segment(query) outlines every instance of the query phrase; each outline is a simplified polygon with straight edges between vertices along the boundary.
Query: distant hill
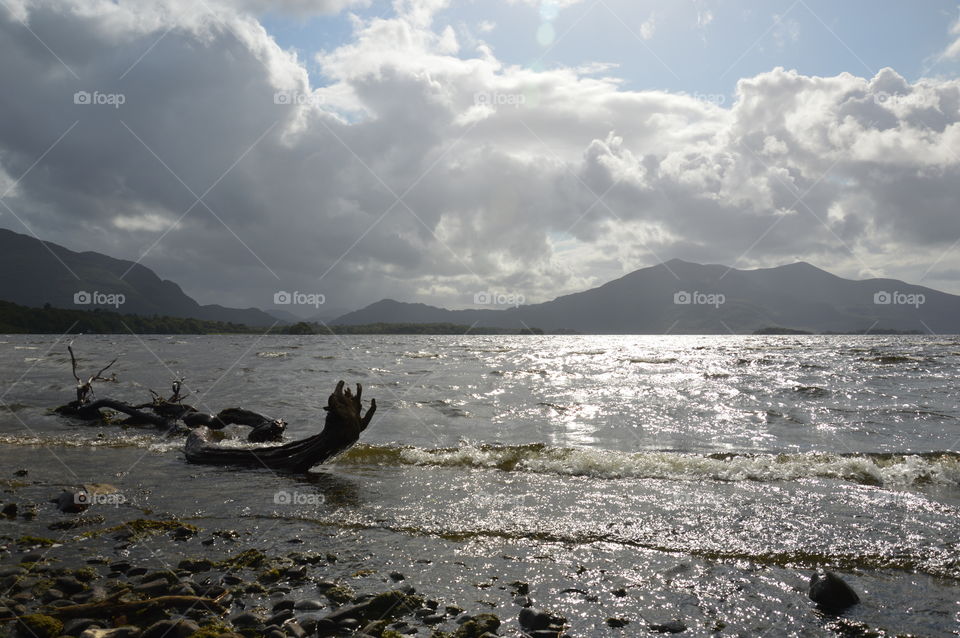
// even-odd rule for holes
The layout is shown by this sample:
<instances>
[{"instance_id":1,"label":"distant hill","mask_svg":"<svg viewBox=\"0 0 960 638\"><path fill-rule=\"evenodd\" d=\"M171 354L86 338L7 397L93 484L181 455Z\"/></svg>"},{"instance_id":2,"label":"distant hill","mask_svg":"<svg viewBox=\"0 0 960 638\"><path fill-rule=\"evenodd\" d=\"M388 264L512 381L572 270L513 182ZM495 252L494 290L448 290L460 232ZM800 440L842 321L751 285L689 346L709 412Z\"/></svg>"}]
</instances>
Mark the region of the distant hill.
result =
<instances>
[{"instance_id":1,"label":"distant hill","mask_svg":"<svg viewBox=\"0 0 960 638\"><path fill-rule=\"evenodd\" d=\"M30 236L0 228L0 268L4 274L0 281L0 299L25 306L40 307L48 303L54 307L84 310L99 309L146 316L160 315L257 326L271 326L278 320L257 308L236 309L215 305L201 305L184 293L176 283L160 279L150 268L95 252L75 252L52 242L43 242ZM88 293L78 300L96 302L92 295L99 292L102 303L74 303L77 293ZM123 295L124 304L117 306L110 295Z\"/></svg>"},{"instance_id":2,"label":"distant hill","mask_svg":"<svg viewBox=\"0 0 960 638\"><path fill-rule=\"evenodd\" d=\"M960 297L891 279L850 280L842 278L803 262L765 269L743 270L717 265L703 265L675 259L663 264L641 269L593 289L560 297L549 302L504 309L448 310L422 304L383 300L337 318L335 324L350 325L397 322L446 323L519 329L530 326L550 332L565 331L604 334L750 334L758 330L788 329L818 333L853 333L867 331L914 331L922 333L960 333Z\"/></svg>"}]
</instances>

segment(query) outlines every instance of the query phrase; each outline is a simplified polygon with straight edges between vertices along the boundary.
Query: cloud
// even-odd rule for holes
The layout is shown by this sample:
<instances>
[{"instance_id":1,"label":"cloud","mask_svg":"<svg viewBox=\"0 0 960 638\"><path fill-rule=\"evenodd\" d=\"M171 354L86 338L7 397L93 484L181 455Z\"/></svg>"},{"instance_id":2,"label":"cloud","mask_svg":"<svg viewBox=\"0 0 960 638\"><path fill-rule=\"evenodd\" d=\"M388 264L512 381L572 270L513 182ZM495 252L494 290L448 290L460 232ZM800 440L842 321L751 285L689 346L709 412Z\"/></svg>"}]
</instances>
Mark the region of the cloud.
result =
<instances>
[{"instance_id":1,"label":"cloud","mask_svg":"<svg viewBox=\"0 0 960 638\"><path fill-rule=\"evenodd\" d=\"M960 232L955 206L960 165L960 86L956 80L926 79L911 83L889 68L868 79L849 74L818 78L779 68L739 81L732 105L694 95L626 90L608 67L601 78L594 67L535 70L503 63L484 42L469 43L433 19L444 2L397 1L393 17L355 18L351 40L315 57L324 85L310 86L304 61L279 47L248 10L220 5L216 15L185 1L169 0L133 9L104 0L74 4L39 0L0 10L0 83L12 89L0 93L0 176L24 177L4 201L42 237L76 248L138 259L206 302L264 306L278 289L324 293L330 306L350 308L386 296L457 306L470 305L473 291L496 289L539 300L600 283L627 271L673 257L750 266L804 259L849 275L867 271L918 279L942 253L937 273L957 268L957 254L949 251ZM73 103L76 91L125 96L123 105ZM34 33L52 46L55 56L17 20L18 7ZM23 232L18 220L5 213L0 223Z\"/></svg>"},{"instance_id":2,"label":"cloud","mask_svg":"<svg viewBox=\"0 0 960 638\"><path fill-rule=\"evenodd\" d=\"M639 33L642 39L649 40L653 37L656 30L656 19L654 14L651 14L650 17L641 24Z\"/></svg>"},{"instance_id":3,"label":"cloud","mask_svg":"<svg viewBox=\"0 0 960 638\"><path fill-rule=\"evenodd\" d=\"M940 59L955 59L960 58L960 16L950 25L949 33L954 39L944 50L940 55Z\"/></svg>"}]
</instances>

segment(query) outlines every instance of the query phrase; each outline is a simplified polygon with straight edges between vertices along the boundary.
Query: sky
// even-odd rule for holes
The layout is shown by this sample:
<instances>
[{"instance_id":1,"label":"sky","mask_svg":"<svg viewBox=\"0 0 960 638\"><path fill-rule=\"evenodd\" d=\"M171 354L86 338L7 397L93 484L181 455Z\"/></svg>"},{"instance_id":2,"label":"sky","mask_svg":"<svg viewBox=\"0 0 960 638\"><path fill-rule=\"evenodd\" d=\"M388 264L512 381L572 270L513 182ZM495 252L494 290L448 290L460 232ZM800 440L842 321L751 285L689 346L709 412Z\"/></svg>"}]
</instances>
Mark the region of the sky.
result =
<instances>
[{"instance_id":1,"label":"sky","mask_svg":"<svg viewBox=\"0 0 960 638\"><path fill-rule=\"evenodd\" d=\"M478 299L549 300L673 258L753 269L803 260L850 278L892 277L960 294L960 7L954 2L657 0L159 0L0 0L0 226L65 245L141 262L203 303L270 308L278 291L299 292L312 303L281 307L302 317L351 310L385 297L449 307L475 307Z\"/></svg>"}]
</instances>

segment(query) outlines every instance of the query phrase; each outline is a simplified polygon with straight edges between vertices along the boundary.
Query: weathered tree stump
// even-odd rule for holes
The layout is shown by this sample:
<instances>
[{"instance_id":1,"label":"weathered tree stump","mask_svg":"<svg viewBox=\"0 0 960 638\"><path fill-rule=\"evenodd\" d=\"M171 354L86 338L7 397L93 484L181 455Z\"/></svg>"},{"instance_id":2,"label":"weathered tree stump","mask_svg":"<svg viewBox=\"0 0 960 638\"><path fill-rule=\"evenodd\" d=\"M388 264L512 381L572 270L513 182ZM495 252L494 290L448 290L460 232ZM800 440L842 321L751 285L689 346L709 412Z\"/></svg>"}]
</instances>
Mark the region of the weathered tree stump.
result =
<instances>
[{"instance_id":1,"label":"weathered tree stump","mask_svg":"<svg viewBox=\"0 0 960 638\"><path fill-rule=\"evenodd\" d=\"M261 448L241 449L223 447L213 441L213 432L209 426L202 426L193 430L188 437L185 449L187 461L194 463L246 467L261 467L277 471L292 472L304 472L346 450L358 441L360 435L369 424L376 410L376 401L372 399L366 414L362 414L362 386L357 383L355 396L341 380L328 400L326 421L321 432L313 436L288 444Z\"/></svg>"}]
</instances>

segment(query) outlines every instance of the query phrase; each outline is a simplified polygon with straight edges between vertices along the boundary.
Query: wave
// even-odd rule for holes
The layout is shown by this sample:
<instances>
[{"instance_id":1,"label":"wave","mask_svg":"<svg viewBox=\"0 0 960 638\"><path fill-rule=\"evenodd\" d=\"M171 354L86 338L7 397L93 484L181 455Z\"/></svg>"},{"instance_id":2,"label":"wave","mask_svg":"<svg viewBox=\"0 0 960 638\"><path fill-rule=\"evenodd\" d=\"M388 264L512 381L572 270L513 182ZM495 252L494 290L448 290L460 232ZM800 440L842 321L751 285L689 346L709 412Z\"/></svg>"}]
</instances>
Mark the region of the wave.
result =
<instances>
[{"instance_id":1,"label":"wave","mask_svg":"<svg viewBox=\"0 0 960 638\"><path fill-rule=\"evenodd\" d=\"M650 451L631 453L599 449L549 446L540 443L523 445L465 444L450 448L424 448L409 446L358 444L336 459L334 464L361 466L410 466L491 470L565 476L582 476L604 480L627 479L699 480L775 482L822 478L836 479L864 485L897 488L928 484L960 486L960 453L946 451L911 453L692 453L672 451ZM159 454L182 450L184 440L143 433L117 433L107 436L90 437L73 434L40 435L32 434L0 434L0 445L29 447L48 446L71 448L142 448ZM265 446L247 443L244 439L225 438L220 445L247 448Z\"/></svg>"},{"instance_id":2,"label":"wave","mask_svg":"<svg viewBox=\"0 0 960 638\"><path fill-rule=\"evenodd\" d=\"M665 451L655 451L627 454L617 451L583 448L556 447L539 444L505 446L465 444L455 448L425 448L360 444L337 459L337 464L466 468L574 476L585 476L602 479L646 479L744 481L792 481L816 478L833 478L861 484L889 487L929 484L960 485L960 454L954 452L845 454L815 453L776 454L770 453L734 453L700 454Z\"/></svg>"},{"instance_id":3,"label":"wave","mask_svg":"<svg viewBox=\"0 0 960 638\"><path fill-rule=\"evenodd\" d=\"M169 439L161 438L156 435L141 434L118 433L110 436L92 437L73 435L38 435L0 434L0 445L28 447L45 447L50 446L68 448L141 448L160 453L182 449L184 444L184 438Z\"/></svg>"},{"instance_id":4,"label":"wave","mask_svg":"<svg viewBox=\"0 0 960 638\"><path fill-rule=\"evenodd\" d=\"M284 358L290 356L290 353L285 351L262 351L256 353L256 356L260 358Z\"/></svg>"}]
</instances>

